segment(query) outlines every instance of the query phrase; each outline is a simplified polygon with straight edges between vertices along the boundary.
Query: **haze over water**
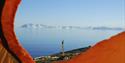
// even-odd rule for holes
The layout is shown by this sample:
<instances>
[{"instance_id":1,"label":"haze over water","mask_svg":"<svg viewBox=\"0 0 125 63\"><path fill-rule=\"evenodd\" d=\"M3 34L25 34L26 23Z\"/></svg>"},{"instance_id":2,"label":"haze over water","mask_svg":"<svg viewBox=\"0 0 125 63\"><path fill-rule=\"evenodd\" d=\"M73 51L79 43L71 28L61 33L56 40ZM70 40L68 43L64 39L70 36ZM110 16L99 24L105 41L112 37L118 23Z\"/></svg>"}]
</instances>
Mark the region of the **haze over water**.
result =
<instances>
[{"instance_id":1,"label":"haze over water","mask_svg":"<svg viewBox=\"0 0 125 63\"><path fill-rule=\"evenodd\" d=\"M113 35L117 34L123 30L80 30L80 29L78 30L74 29L74 30L58 29L44 29L34 28L36 29L32 28L17 28L16 30L16 34L18 38L21 43L28 51L33 57L36 57L44 55L48 55L56 53L61 52L61 43L63 39L64 41L64 45L65 51L66 51L79 48L86 47L92 45L92 46L98 42L102 40L106 39L112 36Z\"/></svg>"}]
</instances>

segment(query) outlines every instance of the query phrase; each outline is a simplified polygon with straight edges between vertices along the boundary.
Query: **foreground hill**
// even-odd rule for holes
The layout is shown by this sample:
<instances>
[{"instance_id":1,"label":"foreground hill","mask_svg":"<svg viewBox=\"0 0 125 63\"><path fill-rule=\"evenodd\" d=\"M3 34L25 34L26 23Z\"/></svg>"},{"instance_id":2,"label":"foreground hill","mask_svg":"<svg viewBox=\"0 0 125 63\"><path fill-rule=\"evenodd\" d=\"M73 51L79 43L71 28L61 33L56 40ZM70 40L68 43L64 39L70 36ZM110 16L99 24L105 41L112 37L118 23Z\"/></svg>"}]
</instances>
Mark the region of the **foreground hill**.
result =
<instances>
[{"instance_id":1,"label":"foreground hill","mask_svg":"<svg viewBox=\"0 0 125 63\"><path fill-rule=\"evenodd\" d=\"M102 41L98 43L93 47L88 50L87 52L83 53L82 53L79 55L70 60L66 61L56 62L57 63L125 63L125 32L123 32L119 34L108 39Z\"/></svg>"}]
</instances>

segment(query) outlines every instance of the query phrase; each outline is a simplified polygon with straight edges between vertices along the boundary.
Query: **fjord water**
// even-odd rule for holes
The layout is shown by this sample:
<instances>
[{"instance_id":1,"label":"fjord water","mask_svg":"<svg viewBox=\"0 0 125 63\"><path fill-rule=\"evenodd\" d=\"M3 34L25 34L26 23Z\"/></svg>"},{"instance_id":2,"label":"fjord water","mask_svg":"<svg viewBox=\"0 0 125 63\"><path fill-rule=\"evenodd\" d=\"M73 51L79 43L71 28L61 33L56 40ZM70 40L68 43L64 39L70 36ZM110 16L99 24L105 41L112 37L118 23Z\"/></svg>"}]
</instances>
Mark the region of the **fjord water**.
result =
<instances>
[{"instance_id":1,"label":"fjord water","mask_svg":"<svg viewBox=\"0 0 125 63\"><path fill-rule=\"evenodd\" d=\"M33 28L15 28L15 30L17 37L23 46L25 48L26 48L29 53L34 57L42 56L44 55L48 55L60 52L61 50L61 43L63 39L64 41L64 45L65 51L66 51L79 48L86 47L92 45L92 46L98 42L102 40L107 39L114 35L119 33L123 31L121 30L93 30L73 29L67 30L69 29L49 29Z\"/></svg>"}]
</instances>

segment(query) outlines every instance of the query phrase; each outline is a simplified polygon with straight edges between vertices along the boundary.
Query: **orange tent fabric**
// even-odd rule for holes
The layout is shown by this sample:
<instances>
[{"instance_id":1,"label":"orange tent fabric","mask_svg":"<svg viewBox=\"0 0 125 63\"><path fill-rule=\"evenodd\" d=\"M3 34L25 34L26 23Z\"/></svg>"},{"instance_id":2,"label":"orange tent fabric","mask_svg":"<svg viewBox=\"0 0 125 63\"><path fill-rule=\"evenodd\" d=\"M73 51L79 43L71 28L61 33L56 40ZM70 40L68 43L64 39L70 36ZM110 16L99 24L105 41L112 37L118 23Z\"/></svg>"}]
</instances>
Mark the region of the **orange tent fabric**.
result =
<instances>
[{"instance_id":1,"label":"orange tent fabric","mask_svg":"<svg viewBox=\"0 0 125 63\"><path fill-rule=\"evenodd\" d=\"M6 50L15 58L16 58L16 61L17 59L19 63L35 63L32 58L29 54L20 44L16 37L14 30L14 19L15 15L18 5L20 2L20 0L0 0L0 35L1 43Z\"/></svg>"},{"instance_id":2,"label":"orange tent fabric","mask_svg":"<svg viewBox=\"0 0 125 63\"><path fill-rule=\"evenodd\" d=\"M119 34L115 36L114 36L109 39L104 40L96 44L94 47L90 48L87 52L83 53L82 53L79 55L70 60L66 61L56 62L57 63L125 63L125 32L123 32Z\"/></svg>"}]
</instances>

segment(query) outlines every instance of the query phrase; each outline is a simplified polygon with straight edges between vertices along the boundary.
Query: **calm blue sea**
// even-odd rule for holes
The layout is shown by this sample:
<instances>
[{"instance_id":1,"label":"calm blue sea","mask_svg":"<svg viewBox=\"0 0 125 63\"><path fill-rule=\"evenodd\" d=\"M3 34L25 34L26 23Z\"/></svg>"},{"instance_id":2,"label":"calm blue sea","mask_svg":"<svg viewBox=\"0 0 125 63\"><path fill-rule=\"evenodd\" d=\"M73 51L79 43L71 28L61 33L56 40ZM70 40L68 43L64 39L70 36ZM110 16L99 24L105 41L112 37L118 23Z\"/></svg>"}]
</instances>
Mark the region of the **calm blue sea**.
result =
<instances>
[{"instance_id":1,"label":"calm blue sea","mask_svg":"<svg viewBox=\"0 0 125 63\"><path fill-rule=\"evenodd\" d=\"M36 29L32 28L17 28L16 29L15 28L16 34L19 40L23 46L25 48L26 48L29 53L34 57L45 55L47 55L57 53L61 51L60 48L61 50L61 43L63 39L64 41L64 45L65 51L74 49L84 47L91 45L93 45L100 41L104 39L106 39L123 31L117 30L79 30L81 29L77 30L79 29L75 30L74 28L74 30L58 29L44 29L34 28Z\"/></svg>"}]
</instances>

